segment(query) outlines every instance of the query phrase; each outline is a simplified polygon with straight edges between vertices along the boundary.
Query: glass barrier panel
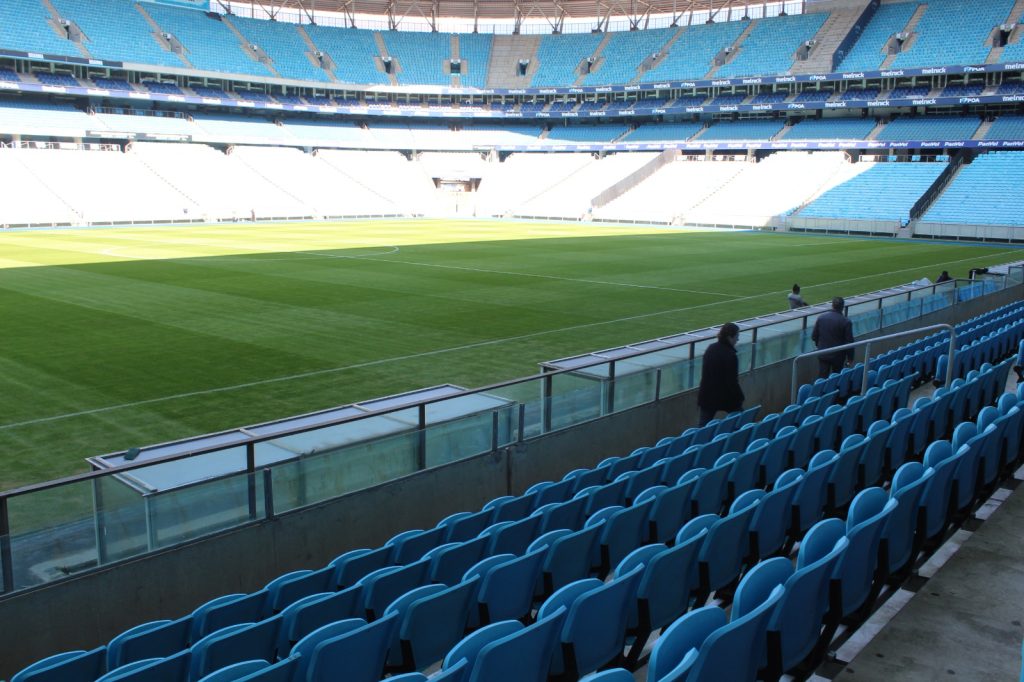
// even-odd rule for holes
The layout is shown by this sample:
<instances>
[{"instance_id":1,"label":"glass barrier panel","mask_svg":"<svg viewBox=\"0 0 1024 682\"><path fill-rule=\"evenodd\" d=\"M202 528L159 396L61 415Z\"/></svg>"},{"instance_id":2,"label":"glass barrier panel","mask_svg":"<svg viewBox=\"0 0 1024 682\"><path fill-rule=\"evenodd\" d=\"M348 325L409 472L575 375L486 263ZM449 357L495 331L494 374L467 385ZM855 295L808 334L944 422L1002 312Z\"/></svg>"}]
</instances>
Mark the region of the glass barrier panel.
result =
<instances>
[{"instance_id":1,"label":"glass barrier panel","mask_svg":"<svg viewBox=\"0 0 1024 682\"><path fill-rule=\"evenodd\" d=\"M1011 266L1008 268L1007 279L1009 284L1020 284L1024 283L1024 266Z\"/></svg>"},{"instance_id":2,"label":"glass barrier panel","mask_svg":"<svg viewBox=\"0 0 1024 682\"><path fill-rule=\"evenodd\" d=\"M801 341L800 354L816 350L815 344L812 339L813 334L813 330L817 320L821 313L816 313L806 317L806 326L803 330L801 336L802 340Z\"/></svg>"},{"instance_id":3,"label":"glass barrier panel","mask_svg":"<svg viewBox=\"0 0 1024 682\"><path fill-rule=\"evenodd\" d=\"M661 380L660 397L666 397L684 392L693 388L695 384L694 373L694 361L687 358L661 366ZM700 381L698 375L695 381Z\"/></svg>"},{"instance_id":4,"label":"glass barrier panel","mask_svg":"<svg viewBox=\"0 0 1024 682\"><path fill-rule=\"evenodd\" d=\"M547 404L550 426L553 431L597 418L606 413L609 387L607 363L592 367L550 377L551 383L551 394Z\"/></svg>"},{"instance_id":5,"label":"glass barrier panel","mask_svg":"<svg viewBox=\"0 0 1024 682\"><path fill-rule=\"evenodd\" d=\"M901 295L882 299L881 322L881 327L888 327L900 324L908 321L914 317L912 313L913 309L912 303L905 295Z\"/></svg>"},{"instance_id":6,"label":"glass barrier panel","mask_svg":"<svg viewBox=\"0 0 1024 682\"><path fill-rule=\"evenodd\" d=\"M149 550L145 500L142 492L136 486L128 484L121 475L108 475L94 479L98 530L98 540L101 544L101 563L111 562L139 555Z\"/></svg>"},{"instance_id":7,"label":"glass barrier panel","mask_svg":"<svg viewBox=\"0 0 1024 682\"><path fill-rule=\"evenodd\" d=\"M758 330L756 360L756 367L761 367L793 357L801 353L801 349L803 338L803 319L787 320L763 327Z\"/></svg>"},{"instance_id":8,"label":"glass barrier panel","mask_svg":"<svg viewBox=\"0 0 1024 682\"><path fill-rule=\"evenodd\" d=\"M262 477L258 471L251 476L244 472L199 482L188 486L149 494L145 496L149 541L152 549L170 546L223 530L238 526L265 516Z\"/></svg>"},{"instance_id":9,"label":"glass barrier panel","mask_svg":"<svg viewBox=\"0 0 1024 682\"><path fill-rule=\"evenodd\" d=\"M707 349L714 341L712 338L707 340L697 341L692 344L693 348L693 359L691 365L692 376L691 379L691 387L699 387L702 373L703 361L703 356Z\"/></svg>"},{"instance_id":10,"label":"glass barrier panel","mask_svg":"<svg viewBox=\"0 0 1024 682\"><path fill-rule=\"evenodd\" d=\"M8 498L9 528L13 582L12 588L18 590L68 577L80 572L96 568L99 563L94 508L94 493L92 480L85 480Z\"/></svg>"},{"instance_id":11,"label":"glass barrier panel","mask_svg":"<svg viewBox=\"0 0 1024 682\"><path fill-rule=\"evenodd\" d=\"M494 422L495 414L498 418L496 443L500 447L510 442L514 421L517 417L516 411L510 404L505 407L488 411L479 412L446 422L429 425L426 429L426 443L425 466L428 468L491 451L495 443Z\"/></svg>"},{"instance_id":12,"label":"glass barrier panel","mask_svg":"<svg viewBox=\"0 0 1024 682\"><path fill-rule=\"evenodd\" d=\"M630 360L616 361L616 377L612 387L614 391L613 411L618 412L655 401L658 386L658 368L645 366L642 362L635 362ZM642 361L645 356L639 356L637 360Z\"/></svg>"},{"instance_id":13,"label":"glass barrier panel","mask_svg":"<svg viewBox=\"0 0 1024 682\"><path fill-rule=\"evenodd\" d=\"M348 445L335 450L316 453L275 465L271 469L273 503L275 514L319 502L382 483L420 470L420 446L423 434L418 430L412 429L404 433Z\"/></svg>"},{"instance_id":14,"label":"glass barrier panel","mask_svg":"<svg viewBox=\"0 0 1024 682\"><path fill-rule=\"evenodd\" d=\"M876 331L880 328L881 320L878 300L848 306L848 317L852 324L854 337L858 338L865 334Z\"/></svg>"},{"instance_id":15,"label":"glass barrier panel","mask_svg":"<svg viewBox=\"0 0 1024 682\"><path fill-rule=\"evenodd\" d=\"M513 420L513 430L510 436L510 443L516 440L535 437L543 434L543 389L544 379L538 378L491 390L487 393L516 404L516 414ZM523 405L523 434L518 434L519 422L518 405Z\"/></svg>"},{"instance_id":16,"label":"glass barrier panel","mask_svg":"<svg viewBox=\"0 0 1024 682\"><path fill-rule=\"evenodd\" d=\"M738 358L738 370L741 375L752 370L753 356L753 347L754 331L752 330L744 330L740 332L738 342L736 347Z\"/></svg>"}]
</instances>

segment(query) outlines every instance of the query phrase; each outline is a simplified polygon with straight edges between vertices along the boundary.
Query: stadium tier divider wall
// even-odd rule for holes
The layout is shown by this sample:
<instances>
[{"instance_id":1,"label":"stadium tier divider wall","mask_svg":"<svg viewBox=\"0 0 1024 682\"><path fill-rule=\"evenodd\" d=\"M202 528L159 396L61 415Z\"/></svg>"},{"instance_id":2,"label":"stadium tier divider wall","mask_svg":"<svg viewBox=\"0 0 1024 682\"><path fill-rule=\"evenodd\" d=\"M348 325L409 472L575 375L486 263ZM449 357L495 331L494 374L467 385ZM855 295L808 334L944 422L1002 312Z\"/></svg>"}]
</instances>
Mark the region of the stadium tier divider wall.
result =
<instances>
[{"instance_id":1,"label":"stadium tier divider wall","mask_svg":"<svg viewBox=\"0 0 1024 682\"><path fill-rule=\"evenodd\" d=\"M64 580L0 597L0 622L18 624L19 636L0 638L0 677L8 676L26 665L56 651L94 648L139 622L182 615L215 596L257 590L272 578L292 570L321 566L348 549L378 546L401 530L429 527L453 512L479 508L484 502L506 494L519 494L538 481L560 479L568 470L593 466L608 456L622 455L696 423L696 390L690 390L480 455L422 471L279 516L258 521ZM884 329L884 334L939 323L957 323L1023 298L1019 277L1007 287ZM789 402L791 357L741 376L748 405L761 404L763 413L779 410ZM809 382L816 373L815 362L803 362L798 382ZM873 353L882 353L906 342L907 338L872 345ZM861 339L879 335L866 332Z\"/></svg>"}]
</instances>

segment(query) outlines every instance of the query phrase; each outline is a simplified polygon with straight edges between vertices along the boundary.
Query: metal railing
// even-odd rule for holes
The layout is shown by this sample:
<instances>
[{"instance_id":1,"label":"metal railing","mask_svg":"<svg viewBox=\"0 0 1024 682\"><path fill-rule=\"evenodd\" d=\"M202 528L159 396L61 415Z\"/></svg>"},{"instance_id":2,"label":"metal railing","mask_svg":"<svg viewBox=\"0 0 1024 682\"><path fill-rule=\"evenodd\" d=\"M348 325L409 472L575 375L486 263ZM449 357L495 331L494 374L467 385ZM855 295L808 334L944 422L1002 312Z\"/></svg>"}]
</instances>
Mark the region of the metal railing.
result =
<instances>
[{"instance_id":1,"label":"metal railing","mask_svg":"<svg viewBox=\"0 0 1024 682\"><path fill-rule=\"evenodd\" d=\"M178 453L100 470L0 493L0 560L3 594L58 580L193 539L244 526L443 463L490 452L695 389L699 383L703 350L714 340L717 326L583 357L561 369L545 362L544 373L427 399L370 403L362 410L343 408L326 411L314 420L293 419L175 442ZM849 297L847 311L858 335L900 324L1024 282L1024 263L1002 266L1006 273L983 283L961 280L922 286L906 285L876 293ZM811 330L816 317L831 308L825 304L739 321L741 374L798 356L809 350ZM125 486L126 478L143 469L205 456L234 464L231 471L181 486L174 504L174 531L161 537L146 525L158 495ZM454 418L444 402L472 397L500 400L501 407ZM294 439L325 440L329 429L362 433L361 440L345 439L336 447L298 445ZM276 446L274 441L290 446L296 455L287 461L261 459L260 454ZM220 517L203 516L203 505L214 506ZM41 576L38 565L60 568ZM78 544L67 541L66 533L78 533ZM391 429L381 436L380 424L386 422ZM349 477L361 460L364 469ZM233 507L223 507L228 492ZM323 481L337 478L334 488Z\"/></svg>"},{"instance_id":2,"label":"metal railing","mask_svg":"<svg viewBox=\"0 0 1024 682\"><path fill-rule=\"evenodd\" d=\"M956 349L956 332L954 326L949 324L936 324L881 336L828 348L803 353L793 358L792 362L790 403L796 403L798 392L798 363L801 359L826 355L833 355L840 352L865 346L865 361L860 393L862 395L867 394L869 375L868 366L871 344L898 338L922 334L929 331L944 329L950 332L949 360L945 382L947 388L951 385L953 378L954 357Z\"/></svg>"}]
</instances>

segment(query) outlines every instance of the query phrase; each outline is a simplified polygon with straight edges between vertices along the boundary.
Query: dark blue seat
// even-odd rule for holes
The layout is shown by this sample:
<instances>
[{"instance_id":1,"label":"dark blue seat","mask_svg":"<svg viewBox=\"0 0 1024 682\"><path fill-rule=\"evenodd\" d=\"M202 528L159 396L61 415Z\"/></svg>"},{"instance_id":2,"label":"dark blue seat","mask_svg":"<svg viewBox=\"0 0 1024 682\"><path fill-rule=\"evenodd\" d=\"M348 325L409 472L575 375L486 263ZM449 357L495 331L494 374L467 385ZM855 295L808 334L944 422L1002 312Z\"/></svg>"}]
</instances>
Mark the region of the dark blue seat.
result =
<instances>
[{"instance_id":1,"label":"dark blue seat","mask_svg":"<svg viewBox=\"0 0 1024 682\"><path fill-rule=\"evenodd\" d=\"M421 670L442 659L451 647L458 643L464 635L470 608L474 604L480 579L473 578L453 587L431 585L417 588L398 598L385 612L386 616L394 613L399 616L399 622L390 648L389 665L398 670Z\"/></svg>"},{"instance_id":2,"label":"dark blue seat","mask_svg":"<svg viewBox=\"0 0 1024 682\"><path fill-rule=\"evenodd\" d=\"M594 525L578 531L561 530L552 532L562 534L548 545L542 567L542 594L549 595L566 584L588 577L592 566L592 558L604 525ZM545 536L541 537L529 548L531 552L544 549L538 545Z\"/></svg>"},{"instance_id":3,"label":"dark blue seat","mask_svg":"<svg viewBox=\"0 0 1024 682\"><path fill-rule=\"evenodd\" d=\"M725 454L718 460L713 468L705 470L697 481L691 499L691 511L694 516L709 513L717 514L721 511L726 497L728 476L736 455Z\"/></svg>"},{"instance_id":4,"label":"dark blue seat","mask_svg":"<svg viewBox=\"0 0 1024 682\"><path fill-rule=\"evenodd\" d=\"M404 565L422 558L424 554L442 544L446 541L447 529L443 527L437 527L427 530L412 530L401 533L390 539L385 545L392 547L392 554L389 560L391 564Z\"/></svg>"},{"instance_id":5,"label":"dark blue seat","mask_svg":"<svg viewBox=\"0 0 1024 682\"><path fill-rule=\"evenodd\" d=\"M476 537L493 522L494 509L486 509L475 513L463 512L452 515L441 521L438 525L447 529L445 542L462 542ZM563 488L568 491L574 483L570 482L563 482Z\"/></svg>"},{"instance_id":6,"label":"dark blue seat","mask_svg":"<svg viewBox=\"0 0 1024 682\"><path fill-rule=\"evenodd\" d=\"M699 478L704 470L697 470L690 474L685 474L679 483L658 494L651 508L648 519L649 533L649 540L656 542L666 542L671 540L686 521L692 517L692 509L691 500Z\"/></svg>"},{"instance_id":7,"label":"dark blue seat","mask_svg":"<svg viewBox=\"0 0 1024 682\"><path fill-rule=\"evenodd\" d=\"M649 500L616 511L607 517L603 525L598 544L600 550L599 575L603 576L620 563L623 558L643 543L646 538L648 517L655 501Z\"/></svg>"},{"instance_id":8,"label":"dark blue seat","mask_svg":"<svg viewBox=\"0 0 1024 682\"><path fill-rule=\"evenodd\" d=\"M291 604L307 596L335 590L334 580L335 570L331 565L315 571L307 571L300 575L291 574L267 586L269 594L269 613L278 613Z\"/></svg>"},{"instance_id":9,"label":"dark blue seat","mask_svg":"<svg viewBox=\"0 0 1024 682\"><path fill-rule=\"evenodd\" d=\"M962 447L954 454L949 441L941 440L933 443L927 448L923 461L924 466L934 469L934 474L926 484L920 500L924 513L922 542L931 543L937 542L944 534L950 520L950 509L952 497L953 478L965 456L971 451L967 446ZM970 494L973 498L974 492L973 487Z\"/></svg>"},{"instance_id":10,"label":"dark blue seat","mask_svg":"<svg viewBox=\"0 0 1024 682\"><path fill-rule=\"evenodd\" d=\"M186 649L190 643L191 615L175 620L160 620L141 624L123 632L110 641L107 647L107 669L112 670L135 661L165 658Z\"/></svg>"},{"instance_id":11,"label":"dark blue seat","mask_svg":"<svg viewBox=\"0 0 1024 682\"><path fill-rule=\"evenodd\" d=\"M539 516L531 516L517 521L501 522L492 527L494 531L489 533L490 541L485 551L490 554L498 554L509 553L517 555L524 553L530 544L540 532L543 518Z\"/></svg>"},{"instance_id":12,"label":"dark blue seat","mask_svg":"<svg viewBox=\"0 0 1024 682\"><path fill-rule=\"evenodd\" d=\"M886 566L879 560L879 542L885 525L895 510L897 502L889 497L882 488L869 488L860 492L851 503L846 523L849 546L836 566L833 577L839 584L841 611L833 615L844 618L855 615L862 616L858 611L866 611L880 588Z\"/></svg>"},{"instance_id":13,"label":"dark blue seat","mask_svg":"<svg viewBox=\"0 0 1024 682\"><path fill-rule=\"evenodd\" d=\"M546 682L551 664L552 656L558 641L558 634L568 612L564 607L526 627L515 621L496 623L469 636L453 648L446 658L442 674L432 679L440 680L443 675L463 662L469 672L459 678L464 682Z\"/></svg>"},{"instance_id":14,"label":"dark blue seat","mask_svg":"<svg viewBox=\"0 0 1024 682\"><path fill-rule=\"evenodd\" d=\"M858 473L861 469L864 453L868 446L867 439L861 434L852 434L843 441L842 447L838 454L838 460L833 467L829 477L827 489L827 507L830 513L836 514L850 503L858 489Z\"/></svg>"},{"instance_id":15,"label":"dark blue seat","mask_svg":"<svg viewBox=\"0 0 1024 682\"><path fill-rule=\"evenodd\" d=\"M926 485L935 471L916 462L907 462L894 474L889 495L899 503L887 522L881 534L885 549L883 554L888 562L887 570L890 575L900 575L912 564L915 553L915 537L920 518L919 501Z\"/></svg>"},{"instance_id":16,"label":"dark blue seat","mask_svg":"<svg viewBox=\"0 0 1024 682\"><path fill-rule=\"evenodd\" d=\"M235 682L263 669L269 666L268 662L264 660L250 660L233 664L211 673L202 678L197 682Z\"/></svg>"},{"instance_id":17,"label":"dark blue seat","mask_svg":"<svg viewBox=\"0 0 1024 682\"><path fill-rule=\"evenodd\" d=\"M105 682L166 682L170 680L188 680L191 652L187 649L163 658L148 659L124 665L101 678Z\"/></svg>"},{"instance_id":18,"label":"dark blue seat","mask_svg":"<svg viewBox=\"0 0 1024 682\"><path fill-rule=\"evenodd\" d=\"M795 469L780 474L771 492L759 496L760 500L751 522L750 534L751 550L755 561L766 558L778 552L785 546L791 521L792 502L803 474L801 470Z\"/></svg>"},{"instance_id":19,"label":"dark blue seat","mask_svg":"<svg viewBox=\"0 0 1024 682\"><path fill-rule=\"evenodd\" d=\"M190 678L196 680L217 670L232 664L254 659L272 661L277 659L277 646L281 617L277 615L257 623L248 623L232 625L210 634L191 646Z\"/></svg>"},{"instance_id":20,"label":"dark blue seat","mask_svg":"<svg viewBox=\"0 0 1024 682\"><path fill-rule=\"evenodd\" d=\"M789 446L796 431L795 427L787 426L772 438L762 456L760 480L767 483L773 481L777 476L788 468Z\"/></svg>"},{"instance_id":21,"label":"dark blue seat","mask_svg":"<svg viewBox=\"0 0 1024 682\"><path fill-rule=\"evenodd\" d=\"M452 586L458 584L467 570L481 559L484 551L490 539L486 537L478 537L464 542L453 542L442 545L427 553L423 558L431 560L429 573L431 581Z\"/></svg>"},{"instance_id":22,"label":"dark blue seat","mask_svg":"<svg viewBox=\"0 0 1024 682\"><path fill-rule=\"evenodd\" d=\"M734 503L728 515L720 519L711 526L698 558L698 569L700 588L696 602L701 605L713 592L729 586L738 578L750 553L749 534L752 519L760 501L754 496L747 495Z\"/></svg>"},{"instance_id":23,"label":"dark blue seat","mask_svg":"<svg viewBox=\"0 0 1024 682\"><path fill-rule=\"evenodd\" d=\"M91 682L102 675L106 668L106 647L102 646L88 651L82 650L60 653L41 660L21 670L11 678L11 682Z\"/></svg>"},{"instance_id":24,"label":"dark blue seat","mask_svg":"<svg viewBox=\"0 0 1024 682\"><path fill-rule=\"evenodd\" d=\"M300 656L296 656L285 659L239 679L238 682L292 682L296 679L293 676L298 667L301 660Z\"/></svg>"},{"instance_id":25,"label":"dark blue seat","mask_svg":"<svg viewBox=\"0 0 1024 682\"><path fill-rule=\"evenodd\" d=\"M370 623L358 624L344 632L314 640L314 633L298 643L293 649L293 653L297 653L301 656L294 678L310 682L331 682L338 679L347 682L376 682L382 678L388 653L398 622L397 614L390 614Z\"/></svg>"},{"instance_id":26,"label":"dark blue seat","mask_svg":"<svg viewBox=\"0 0 1024 682\"><path fill-rule=\"evenodd\" d=\"M798 485L792 501L793 518L789 533L791 540L800 537L821 518L826 505L828 484L834 468L840 460L838 454L833 451L827 450L816 454L811 460L809 468L804 474Z\"/></svg>"},{"instance_id":27,"label":"dark blue seat","mask_svg":"<svg viewBox=\"0 0 1024 682\"><path fill-rule=\"evenodd\" d=\"M795 569L787 558L770 559L786 574L784 593L772 614L767 629L767 679L777 679L784 673L793 671L811 656L819 642L825 615L829 608L827 586L838 562L849 543L846 537L844 524L839 519L827 519L813 526L802 540Z\"/></svg>"},{"instance_id":28,"label":"dark blue seat","mask_svg":"<svg viewBox=\"0 0 1024 682\"><path fill-rule=\"evenodd\" d=\"M553 503L537 509L534 514L542 518L542 522L537 534L543 534L552 530L563 528L573 530L581 528L585 509L589 500L585 496L560 503Z\"/></svg>"},{"instance_id":29,"label":"dark blue seat","mask_svg":"<svg viewBox=\"0 0 1024 682\"><path fill-rule=\"evenodd\" d=\"M281 614L281 625L278 638L278 651L281 656L302 638L321 627L335 621L365 616L363 605L361 586L354 586L335 593L325 593L304 598L286 608Z\"/></svg>"},{"instance_id":30,"label":"dark blue seat","mask_svg":"<svg viewBox=\"0 0 1024 682\"><path fill-rule=\"evenodd\" d=\"M376 549L361 549L353 550L341 555L330 562L330 566L335 568L334 584L338 588L345 588L356 584L364 577L372 572L390 565L389 561L392 551L390 547L381 547Z\"/></svg>"},{"instance_id":31,"label":"dark blue seat","mask_svg":"<svg viewBox=\"0 0 1024 682\"><path fill-rule=\"evenodd\" d=\"M541 574L546 549L525 553L522 557L512 558L491 567L484 576L477 596L479 618L481 623L485 624L502 620L518 620L530 612L535 589Z\"/></svg>"},{"instance_id":32,"label":"dark blue seat","mask_svg":"<svg viewBox=\"0 0 1024 682\"><path fill-rule=\"evenodd\" d=\"M428 582L428 573L431 563L429 559L423 559L407 566L382 568L364 577L359 583L363 590L363 607L368 620L375 620L381 616L386 608L399 596L412 589Z\"/></svg>"}]
</instances>

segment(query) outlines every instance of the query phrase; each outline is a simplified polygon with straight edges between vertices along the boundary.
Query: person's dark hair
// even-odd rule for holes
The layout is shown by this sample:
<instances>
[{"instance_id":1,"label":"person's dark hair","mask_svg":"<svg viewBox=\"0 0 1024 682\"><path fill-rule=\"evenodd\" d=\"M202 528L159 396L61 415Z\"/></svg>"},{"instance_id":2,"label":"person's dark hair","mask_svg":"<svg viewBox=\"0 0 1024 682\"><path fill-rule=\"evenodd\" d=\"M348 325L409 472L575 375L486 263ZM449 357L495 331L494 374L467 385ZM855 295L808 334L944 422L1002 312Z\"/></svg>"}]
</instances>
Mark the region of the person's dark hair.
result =
<instances>
[{"instance_id":1,"label":"person's dark hair","mask_svg":"<svg viewBox=\"0 0 1024 682\"><path fill-rule=\"evenodd\" d=\"M730 322L723 325L720 329L717 336L717 341L724 341L739 334L739 327L735 324Z\"/></svg>"},{"instance_id":2,"label":"person's dark hair","mask_svg":"<svg viewBox=\"0 0 1024 682\"><path fill-rule=\"evenodd\" d=\"M841 312L845 306L845 302L843 298L839 296L837 296L832 299L832 308L834 311Z\"/></svg>"},{"instance_id":3,"label":"person's dark hair","mask_svg":"<svg viewBox=\"0 0 1024 682\"><path fill-rule=\"evenodd\" d=\"M800 286L798 284L794 284L792 288L792 292L798 294L799 294L800 290Z\"/></svg>"},{"instance_id":4,"label":"person's dark hair","mask_svg":"<svg viewBox=\"0 0 1024 682\"><path fill-rule=\"evenodd\" d=\"M949 277L949 274L947 270L943 270L941 274L941 276L945 277Z\"/></svg>"}]
</instances>

